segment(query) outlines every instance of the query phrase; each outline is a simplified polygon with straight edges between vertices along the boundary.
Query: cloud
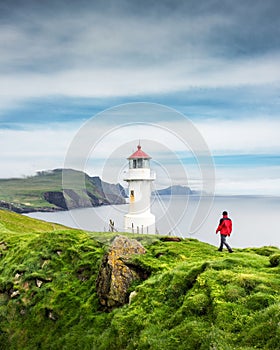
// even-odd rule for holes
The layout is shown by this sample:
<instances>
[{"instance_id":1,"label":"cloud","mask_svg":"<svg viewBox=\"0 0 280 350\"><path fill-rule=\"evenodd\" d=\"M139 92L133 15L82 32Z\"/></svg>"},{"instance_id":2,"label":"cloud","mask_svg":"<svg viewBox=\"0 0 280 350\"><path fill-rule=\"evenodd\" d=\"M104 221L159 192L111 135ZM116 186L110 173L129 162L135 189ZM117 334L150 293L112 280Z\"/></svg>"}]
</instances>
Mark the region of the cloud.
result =
<instances>
[{"instance_id":1,"label":"cloud","mask_svg":"<svg viewBox=\"0 0 280 350\"><path fill-rule=\"evenodd\" d=\"M123 70L118 68L89 70L73 70L44 75L40 74L19 74L0 77L0 87L2 96L0 106L4 109L22 104L23 100L60 95L71 97L103 98L130 97L148 96L172 93L183 90L187 94L190 89L201 87L211 89L236 87L252 85L262 85L264 91L269 83L280 81L280 70L278 69L280 57L274 57L261 60L250 67L250 62L241 62L233 65L223 62L208 62L194 63L191 67L180 62L171 64L162 65L157 68L136 68Z\"/></svg>"},{"instance_id":2,"label":"cloud","mask_svg":"<svg viewBox=\"0 0 280 350\"><path fill-rule=\"evenodd\" d=\"M188 126L187 121L164 121L152 124L143 122L142 124L113 122L101 119L95 123L95 118L92 119L89 132L92 136L90 148L95 159L108 159L118 148L126 157L135 150L139 140L151 155L156 159L163 159L172 158L171 152L179 157L186 158L190 157L193 150L191 140L181 140L182 136L177 134L176 130L182 130ZM264 118L255 120L247 119L225 120L219 119L201 120L193 123L199 133L214 156L249 155L270 155L279 155L280 149L279 133L280 125L280 119L273 120ZM28 129L18 130L8 129L0 130L0 146L6 157L33 155L53 156L55 154L64 155L75 135L79 135L81 123L72 123L56 123L50 124L46 127L33 125ZM231 162L235 161L231 157Z\"/></svg>"},{"instance_id":3,"label":"cloud","mask_svg":"<svg viewBox=\"0 0 280 350\"><path fill-rule=\"evenodd\" d=\"M254 119L219 120L203 121L196 123L196 125L205 139L213 154L252 154L257 153L261 154L265 153L272 154L279 154L280 150L279 130L280 124L280 119L272 119L263 117Z\"/></svg>"},{"instance_id":4,"label":"cloud","mask_svg":"<svg viewBox=\"0 0 280 350\"><path fill-rule=\"evenodd\" d=\"M56 95L88 97L100 97L133 96L174 92L199 87L207 87L212 88L256 84L267 84L280 81L279 64L279 29L273 16L273 9L277 7L277 2L271 2L271 8L258 2L253 10L247 2L231 5L226 1L219 10L216 2L211 2L211 6L196 5L192 2L184 6L181 2L152 5L151 12L142 10L133 2L121 1L117 6L111 1L106 9L100 2L96 6L83 1L79 8L74 3L64 4L57 8L51 2L49 9L29 3L26 8L13 9L13 16L9 15L1 26L0 45L2 54L0 58L1 104L3 108L23 99ZM245 14L253 11L253 16L245 18ZM263 22L260 27L257 21L260 17ZM271 15L270 22L267 15Z\"/></svg>"},{"instance_id":5,"label":"cloud","mask_svg":"<svg viewBox=\"0 0 280 350\"><path fill-rule=\"evenodd\" d=\"M0 155L0 162L2 163L0 178L25 176L34 174L38 170L58 168L59 167L63 167L64 159L66 150L76 131L77 125L71 128L68 124L68 129L65 129L64 125L56 125L53 129L51 128L27 130L0 130L0 147L2 151Z\"/></svg>"}]
</instances>

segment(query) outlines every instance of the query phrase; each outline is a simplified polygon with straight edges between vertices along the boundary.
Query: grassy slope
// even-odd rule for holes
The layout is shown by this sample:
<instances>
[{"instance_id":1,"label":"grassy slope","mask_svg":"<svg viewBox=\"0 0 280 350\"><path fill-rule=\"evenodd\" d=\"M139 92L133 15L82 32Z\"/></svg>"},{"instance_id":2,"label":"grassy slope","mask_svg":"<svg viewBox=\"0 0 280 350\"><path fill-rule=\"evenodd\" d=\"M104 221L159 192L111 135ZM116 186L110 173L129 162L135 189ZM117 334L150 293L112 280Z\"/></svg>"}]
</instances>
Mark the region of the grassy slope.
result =
<instances>
[{"instance_id":1,"label":"grassy slope","mask_svg":"<svg viewBox=\"0 0 280 350\"><path fill-rule=\"evenodd\" d=\"M34 176L25 178L5 179L0 179L0 186L1 200L8 202L12 202L16 204L21 204L27 206L31 206L38 207L42 206L51 207L51 204L44 200L43 193L47 191L61 191L62 187L61 177L61 173L52 173L42 176Z\"/></svg>"},{"instance_id":2,"label":"grassy slope","mask_svg":"<svg viewBox=\"0 0 280 350\"><path fill-rule=\"evenodd\" d=\"M234 254L218 253L215 247L192 239L187 239L180 242L161 242L157 236L129 235L142 241L148 251L145 255L134 258L135 262L152 272L150 279L132 287L137 293L131 304L107 313L100 311L96 296L95 283L100 261L114 234L104 233L88 233L34 220L26 217L0 210L0 348L8 349L158 349L278 349L280 342L280 267L270 267L269 255L273 253L280 254L280 250L272 247L238 250Z\"/></svg>"}]
</instances>

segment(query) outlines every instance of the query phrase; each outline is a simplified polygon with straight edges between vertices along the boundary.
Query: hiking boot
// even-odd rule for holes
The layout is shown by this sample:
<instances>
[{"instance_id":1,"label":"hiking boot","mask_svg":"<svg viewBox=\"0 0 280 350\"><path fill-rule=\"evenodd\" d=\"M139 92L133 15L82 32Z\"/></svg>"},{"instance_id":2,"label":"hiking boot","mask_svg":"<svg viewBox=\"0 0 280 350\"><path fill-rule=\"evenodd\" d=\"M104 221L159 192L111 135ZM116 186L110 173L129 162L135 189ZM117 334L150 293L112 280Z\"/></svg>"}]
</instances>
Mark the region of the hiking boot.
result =
<instances>
[{"instance_id":1,"label":"hiking boot","mask_svg":"<svg viewBox=\"0 0 280 350\"><path fill-rule=\"evenodd\" d=\"M233 250L229 250L229 253L233 253Z\"/></svg>"},{"instance_id":2,"label":"hiking boot","mask_svg":"<svg viewBox=\"0 0 280 350\"><path fill-rule=\"evenodd\" d=\"M224 251L220 248L217 250L220 252Z\"/></svg>"}]
</instances>

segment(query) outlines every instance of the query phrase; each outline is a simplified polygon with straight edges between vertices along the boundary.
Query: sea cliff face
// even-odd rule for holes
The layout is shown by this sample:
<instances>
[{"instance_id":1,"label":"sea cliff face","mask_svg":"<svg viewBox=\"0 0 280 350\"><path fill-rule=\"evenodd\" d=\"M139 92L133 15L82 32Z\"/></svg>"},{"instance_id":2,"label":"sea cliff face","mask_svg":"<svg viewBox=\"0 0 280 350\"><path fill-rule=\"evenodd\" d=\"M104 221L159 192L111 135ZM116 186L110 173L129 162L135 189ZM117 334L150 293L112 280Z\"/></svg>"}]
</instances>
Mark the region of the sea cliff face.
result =
<instances>
[{"instance_id":1,"label":"sea cliff face","mask_svg":"<svg viewBox=\"0 0 280 350\"><path fill-rule=\"evenodd\" d=\"M238 249L232 254L217 252L216 247L191 239L172 239L158 235L139 235L108 233L90 233L36 220L0 209L0 340L2 349L96 349L100 350L165 349L169 350L218 349L279 349L280 295L280 249L273 247ZM123 288L118 290L121 299L116 299L112 288L117 278L121 278ZM117 301L112 305L111 300Z\"/></svg>"}]
</instances>

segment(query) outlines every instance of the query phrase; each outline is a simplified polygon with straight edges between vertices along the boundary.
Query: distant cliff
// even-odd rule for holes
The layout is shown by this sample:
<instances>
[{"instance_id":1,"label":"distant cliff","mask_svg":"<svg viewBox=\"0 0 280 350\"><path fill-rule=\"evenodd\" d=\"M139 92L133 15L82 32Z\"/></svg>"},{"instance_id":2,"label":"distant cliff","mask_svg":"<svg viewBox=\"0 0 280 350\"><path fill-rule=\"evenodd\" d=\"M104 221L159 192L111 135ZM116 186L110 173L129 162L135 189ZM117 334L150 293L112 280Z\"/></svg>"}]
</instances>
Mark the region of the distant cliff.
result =
<instances>
[{"instance_id":1,"label":"distant cliff","mask_svg":"<svg viewBox=\"0 0 280 350\"><path fill-rule=\"evenodd\" d=\"M125 203L125 189L119 184L111 184L103 181L98 177L91 177L83 172L70 169L54 169L54 170L38 172L36 175L25 178L4 179L0 179L0 208L5 208L20 213L26 213L36 211L53 211L114 204L121 204Z\"/></svg>"}]
</instances>

